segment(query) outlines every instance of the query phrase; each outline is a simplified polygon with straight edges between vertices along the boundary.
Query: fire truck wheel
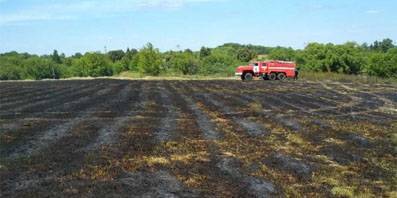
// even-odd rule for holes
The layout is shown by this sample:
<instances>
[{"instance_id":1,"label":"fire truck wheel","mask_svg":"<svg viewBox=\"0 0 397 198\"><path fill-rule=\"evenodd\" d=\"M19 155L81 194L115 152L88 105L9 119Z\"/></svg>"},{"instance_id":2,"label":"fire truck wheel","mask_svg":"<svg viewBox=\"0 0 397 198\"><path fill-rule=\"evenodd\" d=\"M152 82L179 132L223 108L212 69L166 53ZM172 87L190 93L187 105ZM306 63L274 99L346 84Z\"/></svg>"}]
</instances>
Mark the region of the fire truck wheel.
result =
<instances>
[{"instance_id":1,"label":"fire truck wheel","mask_svg":"<svg viewBox=\"0 0 397 198\"><path fill-rule=\"evenodd\" d=\"M270 79L268 80L276 80L277 78L277 77L276 73L270 73L268 78Z\"/></svg>"},{"instance_id":2,"label":"fire truck wheel","mask_svg":"<svg viewBox=\"0 0 397 198\"><path fill-rule=\"evenodd\" d=\"M286 79L286 75L283 73L279 73L277 76L278 80L285 80Z\"/></svg>"},{"instance_id":3,"label":"fire truck wheel","mask_svg":"<svg viewBox=\"0 0 397 198\"><path fill-rule=\"evenodd\" d=\"M252 73L247 73L244 75L244 79L247 81L249 81L253 80L253 76Z\"/></svg>"}]
</instances>

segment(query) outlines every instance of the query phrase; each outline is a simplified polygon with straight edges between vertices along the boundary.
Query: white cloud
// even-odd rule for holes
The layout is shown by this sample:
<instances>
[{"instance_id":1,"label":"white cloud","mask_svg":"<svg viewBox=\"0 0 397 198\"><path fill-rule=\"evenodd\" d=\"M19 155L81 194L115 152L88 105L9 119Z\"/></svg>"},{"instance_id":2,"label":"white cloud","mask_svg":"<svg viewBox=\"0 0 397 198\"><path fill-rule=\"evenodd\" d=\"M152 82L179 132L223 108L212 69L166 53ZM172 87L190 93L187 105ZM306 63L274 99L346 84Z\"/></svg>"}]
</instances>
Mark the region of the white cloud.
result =
<instances>
[{"instance_id":1,"label":"white cloud","mask_svg":"<svg viewBox=\"0 0 397 198\"><path fill-rule=\"evenodd\" d=\"M11 12L4 13L0 13L0 24L10 24L18 22L49 20L57 20L74 19L80 16L103 16L134 11L141 9L180 9L189 4L225 1L227 0L71 0L63 3L44 3L41 5L38 3L27 8ZM0 0L0 3L7 1L5 0Z\"/></svg>"},{"instance_id":2,"label":"white cloud","mask_svg":"<svg viewBox=\"0 0 397 198\"><path fill-rule=\"evenodd\" d=\"M140 7L153 8L157 7L158 8L179 8L185 6L186 4L193 3L198 3L213 2L218 0L138 0L136 4Z\"/></svg>"},{"instance_id":3,"label":"white cloud","mask_svg":"<svg viewBox=\"0 0 397 198\"><path fill-rule=\"evenodd\" d=\"M381 12L378 10L367 10L366 13L369 14L378 14Z\"/></svg>"}]
</instances>

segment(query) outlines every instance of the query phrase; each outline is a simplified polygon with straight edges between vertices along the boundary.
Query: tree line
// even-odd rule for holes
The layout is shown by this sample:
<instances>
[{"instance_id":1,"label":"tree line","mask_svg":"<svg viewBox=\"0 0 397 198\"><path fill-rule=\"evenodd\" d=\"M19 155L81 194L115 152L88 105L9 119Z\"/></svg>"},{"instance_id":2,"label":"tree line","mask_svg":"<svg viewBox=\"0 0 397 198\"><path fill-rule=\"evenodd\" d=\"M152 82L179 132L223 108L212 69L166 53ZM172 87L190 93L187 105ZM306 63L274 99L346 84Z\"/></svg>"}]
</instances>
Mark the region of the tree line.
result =
<instances>
[{"instance_id":1,"label":"tree line","mask_svg":"<svg viewBox=\"0 0 397 198\"><path fill-rule=\"evenodd\" d=\"M370 44L360 44L353 42L338 45L332 44L310 43L303 49L298 50L282 47L268 47L257 45L243 45L235 43L229 43L213 48L202 47L199 51L186 50L161 52L150 43L139 49L116 50L103 53L99 52L77 53L68 57L55 51L50 55L41 56L24 53L11 52L0 54L0 80L41 79L55 79L71 77L95 77L116 75L124 71L129 71L147 75L212 75L229 76L233 75L236 66L246 64L254 60L260 60L273 59L291 61L296 61L302 70L321 72L331 72L349 74L363 74L382 77L397 77L397 47L390 38Z\"/></svg>"}]
</instances>

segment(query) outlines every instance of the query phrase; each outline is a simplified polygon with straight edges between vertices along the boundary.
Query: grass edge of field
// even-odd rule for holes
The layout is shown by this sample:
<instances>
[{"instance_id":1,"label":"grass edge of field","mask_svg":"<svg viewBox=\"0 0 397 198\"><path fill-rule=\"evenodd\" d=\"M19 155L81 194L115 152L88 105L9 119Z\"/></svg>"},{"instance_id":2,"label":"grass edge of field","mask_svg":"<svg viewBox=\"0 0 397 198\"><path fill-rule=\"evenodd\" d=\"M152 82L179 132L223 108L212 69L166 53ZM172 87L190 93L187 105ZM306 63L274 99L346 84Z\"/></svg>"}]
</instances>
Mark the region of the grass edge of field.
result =
<instances>
[{"instance_id":1,"label":"grass edge of field","mask_svg":"<svg viewBox=\"0 0 397 198\"><path fill-rule=\"evenodd\" d=\"M82 80L105 79L128 80L241 80L239 76L227 75L216 74L212 75L190 75L174 74L166 73L155 76L147 75L135 72L127 71L118 74L113 76L95 77L75 77L56 79L59 80ZM309 81L333 81L351 83L379 84L390 84L397 85L397 78L385 78L363 75L357 75L341 74L329 72L314 72L302 71L300 75L299 79ZM31 79L27 79L25 80L8 80L4 81L0 80L0 82L21 82L44 81L50 81L54 79L35 80Z\"/></svg>"}]
</instances>

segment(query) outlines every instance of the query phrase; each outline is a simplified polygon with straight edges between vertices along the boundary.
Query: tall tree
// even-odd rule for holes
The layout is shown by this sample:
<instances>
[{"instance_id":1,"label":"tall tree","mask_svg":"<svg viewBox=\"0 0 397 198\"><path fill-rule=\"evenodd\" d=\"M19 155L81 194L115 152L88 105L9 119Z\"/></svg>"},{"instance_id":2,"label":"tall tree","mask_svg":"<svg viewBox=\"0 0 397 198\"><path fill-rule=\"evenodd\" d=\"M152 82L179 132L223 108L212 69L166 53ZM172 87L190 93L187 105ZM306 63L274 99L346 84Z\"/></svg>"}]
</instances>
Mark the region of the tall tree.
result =
<instances>
[{"instance_id":1,"label":"tall tree","mask_svg":"<svg viewBox=\"0 0 397 198\"><path fill-rule=\"evenodd\" d=\"M123 60L122 59L125 55L124 51L122 50L115 50L113 51L109 51L108 54L113 63L115 63L117 61Z\"/></svg>"},{"instance_id":2,"label":"tall tree","mask_svg":"<svg viewBox=\"0 0 397 198\"><path fill-rule=\"evenodd\" d=\"M376 41L369 47L373 50L386 53L388 50L397 47L393 44L393 40L392 40L388 38L387 38L380 41Z\"/></svg>"},{"instance_id":3,"label":"tall tree","mask_svg":"<svg viewBox=\"0 0 397 198\"><path fill-rule=\"evenodd\" d=\"M61 58L59 55L57 50L54 50L52 56L51 57L53 62L58 63L56 64L61 64L62 63Z\"/></svg>"},{"instance_id":4,"label":"tall tree","mask_svg":"<svg viewBox=\"0 0 397 198\"><path fill-rule=\"evenodd\" d=\"M255 52L247 48L240 48L237 52L237 59L242 62L248 62L255 58L258 55Z\"/></svg>"},{"instance_id":5,"label":"tall tree","mask_svg":"<svg viewBox=\"0 0 397 198\"><path fill-rule=\"evenodd\" d=\"M211 55L211 49L210 48L202 47L200 50L200 58L203 58L208 56Z\"/></svg>"}]
</instances>

